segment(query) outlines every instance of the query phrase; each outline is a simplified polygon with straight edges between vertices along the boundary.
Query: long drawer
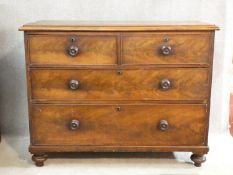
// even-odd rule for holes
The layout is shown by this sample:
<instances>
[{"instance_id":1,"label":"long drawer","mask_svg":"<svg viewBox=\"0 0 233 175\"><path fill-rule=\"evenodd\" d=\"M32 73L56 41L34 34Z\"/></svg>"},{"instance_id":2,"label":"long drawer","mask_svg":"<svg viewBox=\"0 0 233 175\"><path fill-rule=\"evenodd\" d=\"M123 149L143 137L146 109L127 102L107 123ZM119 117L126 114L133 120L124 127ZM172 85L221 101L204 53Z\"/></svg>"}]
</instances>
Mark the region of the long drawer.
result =
<instances>
[{"instance_id":1,"label":"long drawer","mask_svg":"<svg viewBox=\"0 0 233 175\"><path fill-rule=\"evenodd\" d=\"M30 69L31 77L31 87L32 99L39 100L118 100L204 100L208 98L209 92L209 75L208 77L209 69L205 68L160 68L156 69L135 69L115 70L78 70L50 69L52 70L44 69Z\"/></svg>"},{"instance_id":2,"label":"long drawer","mask_svg":"<svg viewBox=\"0 0 233 175\"><path fill-rule=\"evenodd\" d=\"M206 32L198 33L184 33L180 32L172 33L174 32L168 33L161 32L161 33L146 34L134 33L128 34L124 34L122 38L123 38L122 54L123 64L209 64L209 56L211 52L212 42L212 37L211 33Z\"/></svg>"},{"instance_id":3,"label":"long drawer","mask_svg":"<svg viewBox=\"0 0 233 175\"><path fill-rule=\"evenodd\" d=\"M206 123L208 119L205 105L146 105L140 104L142 105L33 105L32 108L31 122L32 144L35 145L95 145L140 146L187 146L204 145L206 129L207 129Z\"/></svg>"}]
</instances>

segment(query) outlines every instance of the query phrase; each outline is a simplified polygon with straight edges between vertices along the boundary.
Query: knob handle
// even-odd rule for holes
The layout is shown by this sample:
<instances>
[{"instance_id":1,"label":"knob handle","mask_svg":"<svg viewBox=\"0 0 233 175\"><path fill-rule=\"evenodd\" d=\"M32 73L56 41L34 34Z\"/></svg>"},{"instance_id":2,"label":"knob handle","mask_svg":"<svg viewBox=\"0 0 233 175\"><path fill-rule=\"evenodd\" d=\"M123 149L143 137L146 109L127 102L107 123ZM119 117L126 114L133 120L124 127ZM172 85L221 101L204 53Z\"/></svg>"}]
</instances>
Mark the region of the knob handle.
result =
<instances>
[{"instance_id":1,"label":"knob handle","mask_svg":"<svg viewBox=\"0 0 233 175\"><path fill-rule=\"evenodd\" d=\"M159 124L159 126L160 130L164 131L168 130L169 126L168 121L164 120L161 120Z\"/></svg>"},{"instance_id":2,"label":"knob handle","mask_svg":"<svg viewBox=\"0 0 233 175\"><path fill-rule=\"evenodd\" d=\"M170 80L166 79L162 79L164 80L161 80L160 84L160 88L163 90L167 90L170 89L171 85L171 84Z\"/></svg>"},{"instance_id":3,"label":"knob handle","mask_svg":"<svg viewBox=\"0 0 233 175\"><path fill-rule=\"evenodd\" d=\"M77 90L78 89L80 84L79 85L79 81L75 80L70 80L69 85L70 89L73 90Z\"/></svg>"},{"instance_id":4,"label":"knob handle","mask_svg":"<svg viewBox=\"0 0 233 175\"><path fill-rule=\"evenodd\" d=\"M68 49L68 54L73 57L77 56L79 52L79 48L77 46L73 45L71 45Z\"/></svg>"},{"instance_id":5,"label":"knob handle","mask_svg":"<svg viewBox=\"0 0 233 175\"><path fill-rule=\"evenodd\" d=\"M71 120L70 125L70 130L77 130L79 128L80 122L79 121L74 119L75 120Z\"/></svg>"},{"instance_id":6,"label":"knob handle","mask_svg":"<svg viewBox=\"0 0 233 175\"><path fill-rule=\"evenodd\" d=\"M166 56L171 54L172 50L171 46L163 45L163 47L162 45L160 49L162 54Z\"/></svg>"}]
</instances>

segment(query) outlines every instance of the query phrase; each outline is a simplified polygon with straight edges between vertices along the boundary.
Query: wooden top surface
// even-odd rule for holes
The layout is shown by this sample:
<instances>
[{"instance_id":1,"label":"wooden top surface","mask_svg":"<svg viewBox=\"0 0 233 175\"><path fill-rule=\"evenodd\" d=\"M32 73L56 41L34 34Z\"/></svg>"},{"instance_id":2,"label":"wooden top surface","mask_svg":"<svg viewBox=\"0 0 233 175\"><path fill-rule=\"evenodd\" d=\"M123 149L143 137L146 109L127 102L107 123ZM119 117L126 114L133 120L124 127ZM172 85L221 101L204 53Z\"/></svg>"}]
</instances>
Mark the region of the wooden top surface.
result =
<instances>
[{"instance_id":1,"label":"wooden top surface","mask_svg":"<svg viewBox=\"0 0 233 175\"><path fill-rule=\"evenodd\" d=\"M194 31L219 30L219 28L215 25L199 22L167 22L163 21L155 22L144 21L140 22L115 22L99 21L95 22L79 21L37 21L39 22L30 23L26 24L19 28L20 31Z\"/></svg>"}]
</instances>

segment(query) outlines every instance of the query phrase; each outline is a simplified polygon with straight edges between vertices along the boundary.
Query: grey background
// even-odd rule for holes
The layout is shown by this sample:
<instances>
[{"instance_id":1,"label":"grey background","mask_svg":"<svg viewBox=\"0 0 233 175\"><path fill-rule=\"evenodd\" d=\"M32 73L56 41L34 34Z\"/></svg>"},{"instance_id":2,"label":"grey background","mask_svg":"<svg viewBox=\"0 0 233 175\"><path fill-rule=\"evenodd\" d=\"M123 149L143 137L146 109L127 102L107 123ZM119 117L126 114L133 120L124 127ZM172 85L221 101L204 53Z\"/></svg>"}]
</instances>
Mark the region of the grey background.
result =
<instances>
[{"instance_id":1,"label":"grey background","mask_svg":"<svg viewBox=\"0 0 233 175\"><path fill-rule=\"evenodd\" d=\"M28 136L28 120L26 90L26 83L23 38L23 33L17 30L21 25L38 20L78 20L93 21L97 20L110 21L154 21L158 20L175 21L202 21L219 25L222 30L216 33L215 56L214 65L212 97L212 103L210 131L219 133L227 131L228 119L228 85L224 78L228 73L231 58L225 56L228 51L225 46L227 41L226 36L227 33L226 14L227 1L222 0L143 0L126 0L122 1L118 0L28 0L0 0L0 83L0 118L3 135Z\"/></svg>"}]
</instances>

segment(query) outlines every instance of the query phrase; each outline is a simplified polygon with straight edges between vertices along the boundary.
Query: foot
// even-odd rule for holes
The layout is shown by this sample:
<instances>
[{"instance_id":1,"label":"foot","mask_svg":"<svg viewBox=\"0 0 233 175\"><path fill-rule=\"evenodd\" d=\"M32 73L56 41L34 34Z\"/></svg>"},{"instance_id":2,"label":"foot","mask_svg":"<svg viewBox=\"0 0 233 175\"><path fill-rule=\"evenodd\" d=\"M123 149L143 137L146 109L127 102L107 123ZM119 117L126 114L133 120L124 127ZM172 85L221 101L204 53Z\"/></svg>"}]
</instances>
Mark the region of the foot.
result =
<instances>
[{"instance_id":1,"label":"foot","mask_svg":"<svg viewBox=\"0 0 233 175\"><path fill-rule=\"evenodd\" d=\"M47 157L47 155L45 154L35 154L32 156L32 160L34 161L36 166L38 167L42 167L44 165L44 161L46 161Z\"/></svg>"},{"instance_id":2,"label":"foot","mask_svg":"<svg viewBox=\"0 0 233 175\"><path fill-rule=\"evenodd\" d=\"M195 166L197 167L201 167L201 164L206 161L206 159L204 155L202 154L192 154L191 157L192 162L193 161Z\"/></svg>"}]
</instances>

